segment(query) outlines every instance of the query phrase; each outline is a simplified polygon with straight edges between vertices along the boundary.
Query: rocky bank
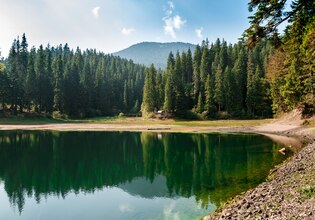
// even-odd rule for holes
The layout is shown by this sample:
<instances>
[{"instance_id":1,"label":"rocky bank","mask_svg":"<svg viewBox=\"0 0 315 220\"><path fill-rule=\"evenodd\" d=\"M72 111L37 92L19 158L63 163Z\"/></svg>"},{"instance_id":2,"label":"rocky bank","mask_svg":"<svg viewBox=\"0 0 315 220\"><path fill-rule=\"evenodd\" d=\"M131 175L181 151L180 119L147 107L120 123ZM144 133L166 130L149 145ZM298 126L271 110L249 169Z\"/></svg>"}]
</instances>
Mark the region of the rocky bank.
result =
<instances>
[{"instance_id":1,"label":"rocky bank","mask_svg":"<svg viewBox=\"0 0 315 220\"><path fill-rule=\"evenodd\" d=\"M214 213L208 216L204 217L204 220L221 219L283 219L287 220L300 219L315 219L315 128L311 127L295 126L288 129L280 130L272 130L262 127L256 128L252 131L258 131L299 138L304 143L304 147L298 149L294 156L290 158L282 164L270 171L270 175L265 182L241 195L237 196L225 204Z\"/></svg>"}]
</instances>

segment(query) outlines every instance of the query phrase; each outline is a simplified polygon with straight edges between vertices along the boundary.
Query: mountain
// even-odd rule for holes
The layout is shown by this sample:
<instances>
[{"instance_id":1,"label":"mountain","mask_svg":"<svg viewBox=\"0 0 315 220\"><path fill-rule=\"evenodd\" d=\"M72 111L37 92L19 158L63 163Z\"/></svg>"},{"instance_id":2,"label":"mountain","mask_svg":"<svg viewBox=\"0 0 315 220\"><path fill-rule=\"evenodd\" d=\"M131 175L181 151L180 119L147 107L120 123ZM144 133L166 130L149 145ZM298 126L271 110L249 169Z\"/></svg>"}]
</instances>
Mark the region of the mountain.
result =
<instances>
[{"instance_id":1,"label":"mountain","mask_svg":"<svg viewBox=\"0 0 315 220\"><path fill-rule=\"evenodd\" d=\"M144 42L130 46L129 48L113 53L113 55L132 60L136 63L143 64L147 66L151 65L152 63L158 68L165 69L167 64L167 59L170 52L172 51L175 55L177 51L181 52L186 51L190 48L193 54L195 49L195 45L188 43L177 42L171 43Z\"/></svg>"}]
</instances>

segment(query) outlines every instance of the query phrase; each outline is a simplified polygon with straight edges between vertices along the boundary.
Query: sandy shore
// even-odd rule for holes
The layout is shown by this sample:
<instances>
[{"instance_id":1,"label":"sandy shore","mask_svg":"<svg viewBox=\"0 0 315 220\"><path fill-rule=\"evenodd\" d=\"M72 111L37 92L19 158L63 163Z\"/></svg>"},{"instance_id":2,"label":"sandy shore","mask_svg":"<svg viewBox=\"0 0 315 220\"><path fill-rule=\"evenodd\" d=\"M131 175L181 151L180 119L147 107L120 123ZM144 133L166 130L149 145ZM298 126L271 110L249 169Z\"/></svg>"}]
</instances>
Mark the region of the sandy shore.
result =
<instances>
[{"instance_id":1,"label":"sandy shore","mask_svg":"<svg viewBox=\"0 0 315 220\"><path fill-rule=\"evenodd\" d=\"M215 131L238 132L243 132L272 133L281 132L297 128L299 126L290 125L286 125L274 123L261 126L254 127L238 126L231 127L217 126L189 126L167 125L126 125L114 124L76 123L48 123L50 124L28 125L0 125L0 130L44 130L67 131L144 131L148 130L153 131L164 131L181 132L179 131L188 132L208 132Z\"/></svg>"}]
</instances>

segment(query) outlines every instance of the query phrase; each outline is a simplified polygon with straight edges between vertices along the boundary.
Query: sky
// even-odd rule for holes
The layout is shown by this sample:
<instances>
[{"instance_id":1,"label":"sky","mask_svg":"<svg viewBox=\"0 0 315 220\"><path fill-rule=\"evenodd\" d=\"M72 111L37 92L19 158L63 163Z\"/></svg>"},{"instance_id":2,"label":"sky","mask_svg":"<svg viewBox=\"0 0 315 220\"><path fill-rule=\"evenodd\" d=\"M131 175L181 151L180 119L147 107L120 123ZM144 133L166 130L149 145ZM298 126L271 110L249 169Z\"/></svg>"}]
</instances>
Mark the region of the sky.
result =
<instances>
[{"instance_id":1,"label":"sky","mask_svg":"<svg viewBox=\"0 0 315 220\"><path fill-rule=\"evenodd\" d=\"M212 42L219 38L224 38L227 42L236 43L248 25L248 18L249 14L247 4L249 0L0 0L0 49L2 56L6 57L14 39L25 33L28 41L29 47L49 44L53 46L68 43L72 49L78 46L82 49L91 48L108 53L112 53L126 48L136 43L147 41L152 42L187 42L196 44L207 38Z\"/></svg>"}]
</instances>

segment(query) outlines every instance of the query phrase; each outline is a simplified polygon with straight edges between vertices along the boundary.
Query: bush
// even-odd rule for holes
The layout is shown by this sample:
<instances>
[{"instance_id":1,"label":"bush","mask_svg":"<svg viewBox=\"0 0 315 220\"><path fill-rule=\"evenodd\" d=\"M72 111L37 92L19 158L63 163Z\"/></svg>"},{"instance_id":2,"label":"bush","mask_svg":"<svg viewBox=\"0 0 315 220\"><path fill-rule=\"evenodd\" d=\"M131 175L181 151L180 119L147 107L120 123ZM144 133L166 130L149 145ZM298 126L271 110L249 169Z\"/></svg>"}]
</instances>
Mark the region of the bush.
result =
<instances>
[{"instance_id":1,"label":"bush","mask_svg":"<svg viewBox=\"0 0 315 220\"><path fill-rule=\"evenodd\" d=\"M218 118L221 119L230 119L231 117L231 116L228 112L224 111L219 112L216 114L218 114Z\"/></svg>"},{"instance_id":2,"label":"bush","mask_svg":"<svg viewBox=\"0 0 315 220\"><path fill-rule=\"evenodd\" d=\"M69 118L65 115L60 113L60 111L54 111L52 114L52 118L57 119L66 119Z\"/></svg>"},{"instance_id":3,"label":"bush","mask_svg":"<svg viewBox=\"0 0 315 220\"><path fill-rule=\"evenodd\" d=\"M187 111L181 116L184 118L190 120L195 120L199 119L198 114L195 112L191 111Z\"/></svg>"}]
</instances>

